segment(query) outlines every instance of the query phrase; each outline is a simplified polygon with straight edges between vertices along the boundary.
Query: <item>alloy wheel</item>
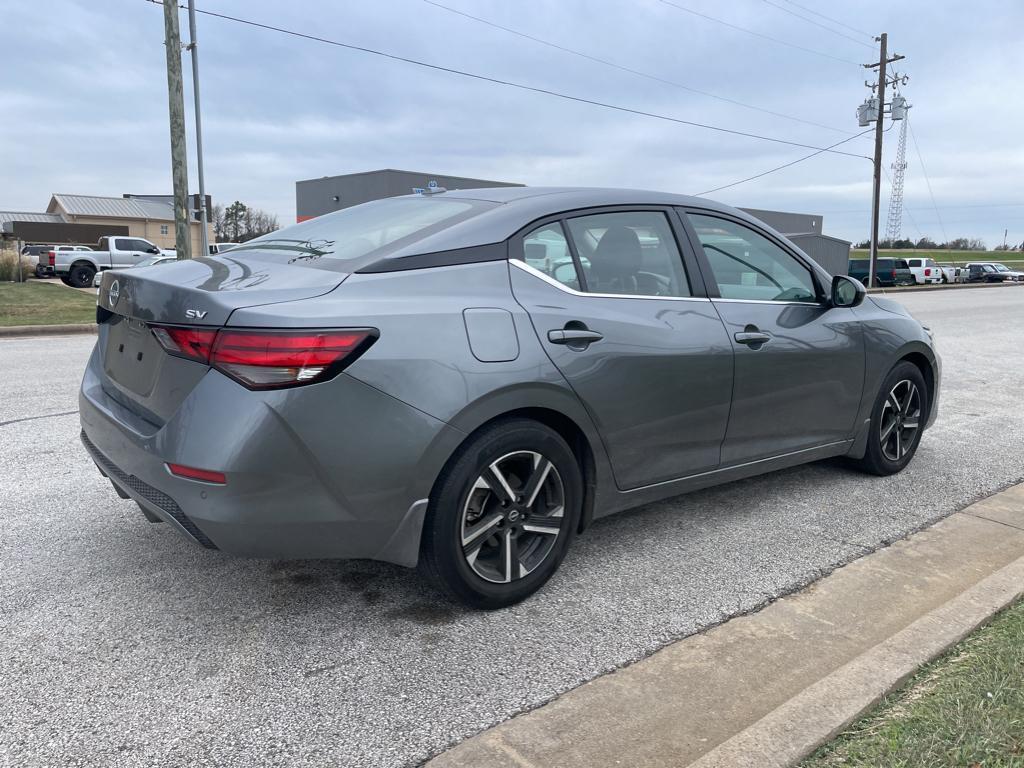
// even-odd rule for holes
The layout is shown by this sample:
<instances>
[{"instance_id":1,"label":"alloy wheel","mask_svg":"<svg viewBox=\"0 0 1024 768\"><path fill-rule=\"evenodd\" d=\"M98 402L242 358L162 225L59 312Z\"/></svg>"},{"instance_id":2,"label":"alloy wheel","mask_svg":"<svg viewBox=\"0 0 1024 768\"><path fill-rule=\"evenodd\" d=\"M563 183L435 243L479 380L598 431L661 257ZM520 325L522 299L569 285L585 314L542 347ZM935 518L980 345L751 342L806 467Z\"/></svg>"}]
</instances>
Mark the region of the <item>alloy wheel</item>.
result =
<instances>
[{"instance_id":1,"label":"alloy wheel","mask_svg":"<svg viewBox=\"0 0 1024 768\"><path fill-rule=\"evenodd\" d=\"M565 520L565 488L561 477L553 463L536 451L516 451L505 455L488 465L473 483L462 510L460 530L462 552L466 562L477 575L491 583L508 583L527 576L545 561L554 548Z\"/></svg>"},{"instance_id":2,"label":"alloy wheel","mask_svg":"<svg viewBox=\"0 0 1024 768\"><path fill-rule=\"evenodd\" d=\"M916 434L920 427L921 407L921 399L919 389L912 381L905 379L898 382L890 391L883 405L880 417L880 426L879 437L882 453L888 461L898 462L902 460L913 446Z\"/></svg>"}]
</instances>

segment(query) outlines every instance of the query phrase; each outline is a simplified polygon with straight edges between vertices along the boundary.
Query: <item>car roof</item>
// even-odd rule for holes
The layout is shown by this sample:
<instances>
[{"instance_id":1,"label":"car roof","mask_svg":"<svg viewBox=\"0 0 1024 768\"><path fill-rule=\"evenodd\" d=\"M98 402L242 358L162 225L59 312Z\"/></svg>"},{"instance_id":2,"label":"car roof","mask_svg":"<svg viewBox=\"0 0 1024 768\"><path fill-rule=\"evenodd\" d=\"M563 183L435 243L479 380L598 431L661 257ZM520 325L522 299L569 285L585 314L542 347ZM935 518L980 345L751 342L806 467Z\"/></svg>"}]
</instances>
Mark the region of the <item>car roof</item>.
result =
<instances>
[{"instance_id":1,"label":"car roof","mask_svg":"<svg viewBox=\"0 0 1024 768\"><path fill-rule=\"evenodd\" d=\"M609 206L638 205L687 206L731 215L775 234L765 223L735 208L700 197L648 190L590 187L499 187L462 190L449 190L427 194L416 194L400 197L441 200L464 200L490 203L488 210L381 256L371 259L378 269L382 260L401 261L413 256L498 243L504 241L535 220L575 210ZM354 265L357 271L370 265Z\"/></svg>"}]
</instances>

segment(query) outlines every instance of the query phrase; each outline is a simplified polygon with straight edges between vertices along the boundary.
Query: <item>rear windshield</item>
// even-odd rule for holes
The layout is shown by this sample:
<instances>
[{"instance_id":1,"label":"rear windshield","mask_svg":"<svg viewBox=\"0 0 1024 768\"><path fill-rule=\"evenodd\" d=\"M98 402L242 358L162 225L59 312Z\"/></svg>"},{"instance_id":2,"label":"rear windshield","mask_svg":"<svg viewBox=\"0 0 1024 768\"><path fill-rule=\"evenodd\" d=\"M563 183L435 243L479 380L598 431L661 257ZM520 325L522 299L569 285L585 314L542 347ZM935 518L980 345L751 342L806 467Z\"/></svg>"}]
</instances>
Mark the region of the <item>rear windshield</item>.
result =
<instances>
[{"instance_id":1,"label":"rear windshield","mask_svg":"<svg viewBox=\"0 0 1024 768\"><path fill-rule=\"evenodd\" d=\"M496 206L494 202L460 199L422 197L402 197L373 201L334 212L277 231L230 249L229 258L243 260L248 256L254 259L319 266L331 269L354 269L369 261L479 214Z\"/></svg>"}]
</instances>

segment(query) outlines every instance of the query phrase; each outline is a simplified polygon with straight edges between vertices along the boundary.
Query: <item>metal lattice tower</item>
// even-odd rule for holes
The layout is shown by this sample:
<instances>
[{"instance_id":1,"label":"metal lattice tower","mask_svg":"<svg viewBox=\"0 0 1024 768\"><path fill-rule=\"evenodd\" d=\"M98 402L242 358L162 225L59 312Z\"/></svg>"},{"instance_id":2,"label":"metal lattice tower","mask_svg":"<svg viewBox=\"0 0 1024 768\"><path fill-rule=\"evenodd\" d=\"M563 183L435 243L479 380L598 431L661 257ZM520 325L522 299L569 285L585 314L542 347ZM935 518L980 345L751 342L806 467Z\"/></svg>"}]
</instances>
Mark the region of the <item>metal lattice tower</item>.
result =
<instances>
[{"instance_id":1,"label":"metal lattice tower","mask_svg":"<svg viewBox=\"0 0 1024 768\"><path fill-rule=\"evenodd\" d=\"M904 177L907 164L905 160L906 150L907 128L908 121L905 117L902 122L896 160L891 166L893 171L892 178L892 186L889 204L888 215L885 239L891 243L901 237L902 225Z\"/></svg>"}]
</instances>

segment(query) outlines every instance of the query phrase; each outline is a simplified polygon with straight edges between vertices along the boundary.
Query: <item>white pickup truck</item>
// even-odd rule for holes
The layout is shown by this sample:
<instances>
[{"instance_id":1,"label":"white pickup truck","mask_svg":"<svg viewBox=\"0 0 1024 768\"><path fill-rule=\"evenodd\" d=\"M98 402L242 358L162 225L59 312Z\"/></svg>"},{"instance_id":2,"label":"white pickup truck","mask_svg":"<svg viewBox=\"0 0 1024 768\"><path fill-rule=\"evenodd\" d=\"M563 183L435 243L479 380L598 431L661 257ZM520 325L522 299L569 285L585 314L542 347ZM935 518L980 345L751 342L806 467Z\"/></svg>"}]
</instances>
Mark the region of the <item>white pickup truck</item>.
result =
<instances>
[{"instance_id":1,"label":"white pickup truck","mask_svg":"<svg viewBox=\"0 0 1024 768\"><path fill-rule=\"evenodd\" d=\"M111 236L100 238L97 251L50 251L49 258L53 270L63 282L77 288L91 287L95 274L108 269L134 266L140 261L155 255L175 255L175 250L163 250L147 240L141 238L125 236Z\"/></svg>"}]
</instances>

